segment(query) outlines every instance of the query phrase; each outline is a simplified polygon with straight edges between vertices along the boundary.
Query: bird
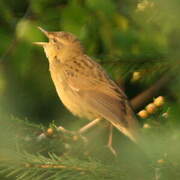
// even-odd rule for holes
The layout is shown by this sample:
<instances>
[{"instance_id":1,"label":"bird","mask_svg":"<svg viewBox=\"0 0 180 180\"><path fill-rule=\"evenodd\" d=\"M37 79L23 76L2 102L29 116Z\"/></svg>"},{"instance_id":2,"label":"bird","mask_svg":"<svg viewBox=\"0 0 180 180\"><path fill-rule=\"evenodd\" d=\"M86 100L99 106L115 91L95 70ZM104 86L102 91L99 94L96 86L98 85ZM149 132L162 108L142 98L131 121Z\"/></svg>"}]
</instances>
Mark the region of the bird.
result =
<instances>
[{"instance_id":1,"label":"bird","mask_svg":"<svg viewBox=\"0 0 180 180\"><path fill-rule=\"evenodd\" d=\"M47 58L49 62L49 69L51 76L53 82L58 95L62 102L69 111L76 116L78 116L81 118L85 118L90 120L90 122L79 130L80 134L84 132L91 127L96 125L100 121L104 119L108 121L110 125L111 133L108 144L111 150L115 153L115 151L112 146L112 127L117 128L120 132L126 136L131 140L137 144L139 137L139 124L137 119L130 104L126 95L122 89L111 79L101 65L99 64L89 56L86 53L80 40L74 35L68 32L61 31L57 32L50 32L40 27L38 27L40 31L42 31L48 39L48 42L35 42L35 44L41 46L44 50Z\"/></svg>"}]
</instances>

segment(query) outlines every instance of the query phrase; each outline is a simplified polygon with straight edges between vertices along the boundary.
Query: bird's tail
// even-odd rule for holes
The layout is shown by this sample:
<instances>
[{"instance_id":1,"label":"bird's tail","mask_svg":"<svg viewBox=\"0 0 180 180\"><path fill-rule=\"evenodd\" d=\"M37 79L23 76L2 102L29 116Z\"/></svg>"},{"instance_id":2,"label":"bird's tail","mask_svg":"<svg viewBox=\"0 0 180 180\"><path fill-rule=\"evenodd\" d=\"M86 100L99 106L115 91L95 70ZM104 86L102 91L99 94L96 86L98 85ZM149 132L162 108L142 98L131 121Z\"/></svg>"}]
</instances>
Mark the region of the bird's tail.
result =
<instances>
[{"instance_id":1,"label":"bird's tail","mask_svg":"<svg viewBox=\"0 0 180 180\"><path fill-rule=\"evenodd\" d=\"M126 115L123 116L124 121L128 122L127 123L127 126L121 126L123 125L117 122L119 121L111 121L111 122L113 125L114 126L121 132L131 139L133 142L138 143L140 142L140 126L138 121L133 111L131 106L127 100L126 105Z\"/></svg>"},{"instance_id":2,"label":"bird's tail","mask_svg":"<svg viewBox=\"0 0 180 180\"><path fill-rule=\"evenodd\" d=\"M121 124L113 122L111 122L113 125L115 127L122 133L128 137L129 137L129 140L130 138L133 142L138 143L139 141L139 130L137 129L132 129L128 127L127 128L122 126Z\"/></svg>"}]
</instances>

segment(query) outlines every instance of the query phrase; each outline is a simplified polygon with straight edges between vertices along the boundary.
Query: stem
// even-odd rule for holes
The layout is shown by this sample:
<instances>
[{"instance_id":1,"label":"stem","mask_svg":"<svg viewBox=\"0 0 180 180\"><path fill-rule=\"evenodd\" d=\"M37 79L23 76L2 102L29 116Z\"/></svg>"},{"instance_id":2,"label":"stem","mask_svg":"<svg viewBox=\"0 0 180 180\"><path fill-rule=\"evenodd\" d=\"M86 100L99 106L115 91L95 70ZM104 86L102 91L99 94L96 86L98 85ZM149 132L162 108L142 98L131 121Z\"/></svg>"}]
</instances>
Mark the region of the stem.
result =
<instances>
[{"instance_id":1,"label":"stem","mask_svg":"<svg viewBox=\"0 0 180 180\"><path fill-rule=\"evenodd\" d=\"M166 86L171 77L169 75L165 75L160 78L160 79L147 89L136 96L132 99L131 98L130 102L134 110L136 110L140 107L147 103L150 100L156 95L158 94L159 90L165 86L165 84Z\"/></svg>"}]
</instances>

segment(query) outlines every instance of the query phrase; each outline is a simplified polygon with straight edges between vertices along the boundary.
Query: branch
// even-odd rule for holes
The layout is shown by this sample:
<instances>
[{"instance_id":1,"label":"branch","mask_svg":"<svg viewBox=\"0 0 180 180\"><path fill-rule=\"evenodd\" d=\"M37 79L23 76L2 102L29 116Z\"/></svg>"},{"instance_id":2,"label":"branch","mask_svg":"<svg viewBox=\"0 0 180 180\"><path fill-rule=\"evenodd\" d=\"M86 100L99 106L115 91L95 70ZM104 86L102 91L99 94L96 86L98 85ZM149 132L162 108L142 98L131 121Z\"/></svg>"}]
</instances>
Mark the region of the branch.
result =
<instances>
[{"instance_id":1,"label":"branch","mask_svg":"<svg viewBox=\"0 0 180 180\"><path fill-rule=\"evenodd\" d=\"M167 84L171 77L168 75L170 74L162 76L157 82L156 82L146 90L139 94L131 100L130 101L131 104L133 108L134 109L136 110L137 109L145 104L150 100L156 95L158 94L159 90L165 86Z\"/></svg>"}]
</instances>

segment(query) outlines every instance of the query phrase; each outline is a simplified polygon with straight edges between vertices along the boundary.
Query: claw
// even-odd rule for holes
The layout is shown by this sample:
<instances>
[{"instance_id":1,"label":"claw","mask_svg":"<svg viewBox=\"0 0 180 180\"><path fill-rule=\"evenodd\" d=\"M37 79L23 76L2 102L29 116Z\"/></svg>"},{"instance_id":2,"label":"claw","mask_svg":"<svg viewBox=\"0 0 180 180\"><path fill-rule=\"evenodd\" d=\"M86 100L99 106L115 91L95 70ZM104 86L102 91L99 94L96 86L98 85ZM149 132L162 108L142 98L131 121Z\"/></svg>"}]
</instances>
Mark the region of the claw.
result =
<instances>
[{"instance_id":1,"label":"claw","mask_svg":"<svg viewBox=\"0 0 180 180\"><path fill-rule=\"evenodd\" d=\"M111 145L107 145L107 146L114 156L117 157L117 155L116 151Z\"/></svg>"},{"instance_id":2,"label":"claw","mask_svg":"<svg viewBox=\"0 0 180 180\"><path fill-rule=\"evenodd\" d=\"M66 134L67 134L71 135L73 140L76 141L79 139L82 139L84 143L87 143L88 141L88 139L80 133L78 132L70 131L61 126L59 126L58 129L60 131Z\"/></svg>"},{"instance_id":3,"label":"claw","mask_svg":"<svg viewBox=\"0 0 180 180\"><path fill-rule=\"evenodd\" d=\"M72 131L70 131L61 126L59 126L58 129L60 131L67 134L73 135L75 133Z\"/></svg>"},{"instance_id":4,"label":"claw","mask_svg":"<svg viewBox=\"0 0 180 180\"><path fill-rule=\"evenodd\" d=\"M82 136L81 134L79 135L81 139L82 139L84 143L88 143L88 139L84 136Z\"/></svg>"}]
</instances>

